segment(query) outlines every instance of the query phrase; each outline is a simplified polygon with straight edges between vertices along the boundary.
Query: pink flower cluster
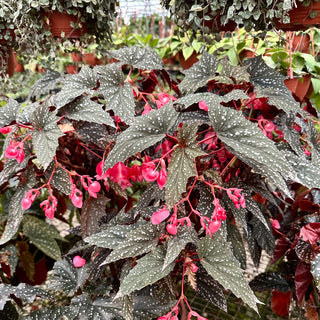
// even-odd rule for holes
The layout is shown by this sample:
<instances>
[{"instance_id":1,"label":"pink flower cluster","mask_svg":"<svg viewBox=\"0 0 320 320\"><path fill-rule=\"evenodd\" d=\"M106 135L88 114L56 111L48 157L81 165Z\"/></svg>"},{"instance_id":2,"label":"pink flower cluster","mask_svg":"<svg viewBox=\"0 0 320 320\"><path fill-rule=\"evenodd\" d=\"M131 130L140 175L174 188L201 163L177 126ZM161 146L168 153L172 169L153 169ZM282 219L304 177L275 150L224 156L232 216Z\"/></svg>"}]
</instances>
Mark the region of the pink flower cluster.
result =
<instances>
[{"instance_id":1,"label":"pink flower cluster","mask_svg":"<svg viewBox=\"0 0 320 320\"><path fill-rule=\"evenodd\" d=\"M19 142L12 140L7 148L5 152L5 157L9 159L16 159L18 163L21 163L24 159L25 155L23 147L23 142Z\"/></svg>"},{"instance_id":2,"label":"pink flower cluster","mask_svg":"<svg viewBox=\"0 0 320 320\"><path fill-rule=\"evenodd\" d=\"M25 210L29 209L37 196L39 196L40 193L38 189L32 189L28 191L25 196L22 200L21 204L23 209Z\"/></svg>"},{"instance_id":3,"label":"pink flower cluster","mask_svg":"<svg viewBox=\"0 0 320 320\"><path fill-rule=\"evenodd\" d=\"M72 182L71 188L71 192L69 196L74 206L78 208L82 208L83 202L82 196L82 192L78 189L74 183Z\"/></svg>"},{"instance_id":4,"label":"pink flower cluster","mask_svg":"<svg viewBox=\"0 0 320 320\"><path fill-rule=\"evenodd\" d=\"M169 94L165 92L158 94L158 99L156 100L155 101L158 109L162 108L163 106L171 100L175 101L177 98L171 95L167 95ZM147 103L144 108L144 110L142 113L142 115L149 113L152 109L148 103Z\"/></svg>"},{"instance_id":5,"label":"pink flower cluster","mask_svg":"<svg viewBox=\"0 0 320 320\"><path fill-rule=\"evenodd\" d=\"M227 193L228 197L232 200L234 204L237 209L240 209L240 207L244 208L246 207L245 203L245 199L243 194L241 194L242 189L234 188L229 188L228 190L227 188Z\"/></svg>"},{"instance_id":6,"label":"pink flower cluster","mask_svg":"<svg viewBox=\"0 0 320 320\"><path fill-rule=\"evenodd\" d=\"M5 134L7 134L11 132L12 131L12 127L10 126L6 126L8 127L1 127L0 129L0 133Z\"/></svg>"},{"instance_id":7,"label":"pink flower cluster","mask_svg":"<svg viewBox=\"0 0 320 320\"><path fill-rule=\"evenodd\" d=\"M40 207L43 208L45 214L47 218L52 219L54 218L54 214L56 210L58 203L56 196L50 195L46 201L45 199L42 203L41 201Z\"/></svg>"}]
</instances>

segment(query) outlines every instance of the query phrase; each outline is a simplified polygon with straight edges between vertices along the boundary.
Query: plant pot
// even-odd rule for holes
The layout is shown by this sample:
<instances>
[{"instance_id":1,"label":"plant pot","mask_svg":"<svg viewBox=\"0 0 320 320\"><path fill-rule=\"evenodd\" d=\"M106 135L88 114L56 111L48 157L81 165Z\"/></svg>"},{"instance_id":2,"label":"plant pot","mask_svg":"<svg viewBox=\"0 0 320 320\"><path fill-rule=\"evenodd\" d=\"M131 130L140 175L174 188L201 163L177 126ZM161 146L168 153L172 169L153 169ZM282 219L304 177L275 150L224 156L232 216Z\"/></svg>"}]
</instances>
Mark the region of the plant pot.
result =
<instances>
[{"instance_id":1,"label":"plant pot","mask_svg":"<svg viewBox=\"0 0 320 320\"><path fill-rule=\"evenodd\" d=\"M80 53L72 52L71 53L71 57L73 62L78 63L76 62L81 62L82 60L82 55Z\"/></svg>"},{"instance_id":2,"label":"plant pot","mask_svg":"<svg viewBox=\"0 0 320 320\"><path fill-rule=\"evenodd\" d=\"M296 78L283 80L286 86L291 92L294 96L295 96L302 102L306 97L309 98L312 92L313 91L309 88L312 88L311 80L312 76L309 74L302 76L302 78Z\"/></svg>"},{"instance_id":3,"label":"plant pot","mask_svg":"<svg viewBox=\"0 0 320 320\"><path fill-rule=\"evenodd\" d=\"M181 65L184 70L187 69L188 69L193 66L193 64L199 61L199 59L197 57L198 53L197 52L193 52L191 56L187 59L185 59L182 52L179 52L179 60Z\"/></svg>"},{"instance_id":4,"label":"plant pot","mask_svg":"<svg viewBox=\"0 0 320 320\"><path fill-rule=\"evenodd\" d=\"M76 74L78 73L78 69L76 65L75 65L69 64L71 65L67 65L66 68L66 72L69 74Z\"/></svg>"},{"instance_id":5,"label":"plant pot","mask_svg":"<svg viewBox=\"0 0 320 320\"><path fill-rule=\"evenodd\" d=\"M91 66L93 66L102 64L102 61L100 59L96 58L95 54L93 53L84 53L82 59L83 62Z\"/></svg>"},{"instance_id":6,"label":"plant pot","mask_svg":"<svg viewBox=\"0 0 320 320\"><path fill-rule=\"evenodd\" d=\"M310 53L310 37L308 34L305 34L301 35L294 35L293 39L292 48L293 51L297 51L305 53Z\"/></svg>"},{"instance_id":7,"label":"plant pot","mask_svg":"<svg viewBox=\"0 0 320 320\"><path fill-rule=\"evenodd\" d=\"M2 70L2 67L5 67L4 71L1 71L0 76L2 77L6 74L7 74L11 77L13 76L15 68L14 62L14 58L13 51L10 47L5 46L1 46L3 47L0 47L0 65Z\"/></svg>"},{"instance_id":8,"label":"plant pot","mask_svg":"<svg viewBox=\"0 0 320 320\"><path fill-rule=\"evenodd\" d=\"M240 59L242 60L246 58L252 58L256 56L256 53L254 51L247 49L243 49L239 54Z\"/></svg>"},{"instance_id":9,"label":"plant pot","mask_svg":"<svg viewBox=\"0 0 320 320\"><path fill-rule=\"evenodd\" d=\"M313 1L308 7L303 6L301 2L297 2L297 7L289 11L290 23L285 24L278 21L275 22L276 28L286 31L292 31L305 30L312 27L320 27L320 2L315 2ZM315 18L311 18L309 14L313 12L318 12L318 14Z\"/></svg>"},{"instance_id":10,"label":"plant pot","mask_svg":"<svg viewBox=\"0 0 320 320\"><path fill-rule=\"evenodd\" d=\"M82 25L78 28L74 28L71 24L71 23L77 25L79 22L79 18L76 16L68 14L64 12L54 11L52 11L48 13L48 27L53 36L60 37L62 33L64 33L64 37L67 38L79 38L84 35L87 31L86 27Z\"/></svg>"},{"instance_id":11,"label":"plant pot","mask_svg":"<svg viewBox=\"0 0 320 320\"><path fill-rule=\"evenodd\" d=\"M16 73L23 72L24 70L24 65L18 61L16 53L15 52L13 53L14 59L14 72Z\"/></svg>"}]
</instances>

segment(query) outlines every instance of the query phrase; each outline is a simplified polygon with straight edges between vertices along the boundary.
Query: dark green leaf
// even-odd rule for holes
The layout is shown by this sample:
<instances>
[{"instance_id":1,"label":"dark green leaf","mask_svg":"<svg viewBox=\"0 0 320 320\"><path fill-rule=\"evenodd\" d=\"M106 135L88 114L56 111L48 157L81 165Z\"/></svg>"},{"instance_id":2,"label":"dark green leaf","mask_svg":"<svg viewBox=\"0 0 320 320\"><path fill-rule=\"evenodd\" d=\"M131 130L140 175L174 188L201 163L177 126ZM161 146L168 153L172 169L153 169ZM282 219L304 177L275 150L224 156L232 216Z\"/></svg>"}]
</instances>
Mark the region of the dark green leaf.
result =
<instances>
[{"instance_id":1,"label":"dark green leaf","mask_svg":"<svg viewBox=\"0 0 320 320\"><path fill-rule=\"evenodd\" d=\"M17 248L13 244L9 244L2 248L0 252L1 261L10 266L10 275L13 276L15 272L17 264L18 264L19 257L18 256L18 252Z\"/></svg>"},{"instance_id":2,"label":"dark green leaf","mask_svg":"<svg viewBox=\"0 0 320 320\"><path fill-rule=\"evenodd\" d=\"M181 198L181 193L185 191L187 182L189 178L196 175L194 158L205 154L201 149L196 141L198 125L196 122L196 124L187 126L186 125L178 130L177 138L179 142L179 146L173 151L172 156L170 163L168 167L168 173L167 180L165 185L166 203L167 206L172 206Z\"/></svg>"},{"instance_id":3,"label":"dark green leaf","mask_svg":"<svg viewBox=\"0 0 320 320\"><path fill-rule=\"evenodd\" d=\"M115 127L114 121L107 112L102 109L102 105L93 101L87 96L81 96L80 98L67 105L64 109L62 113L64 114L66 118L82 121L86 121L101 124L105 124L109 126Z\"/></svg>"},{"instance_id":4,"label":"dark green leaf","mask_svg":"<svg viewBox=\"0 0 320 320\"><path fill-rule=\"evenodd\" d=\"M58 307L50 308L42 308L38 310L32 311L29 315L29 316L23 318L23 320L60 320L65 319L72 320L76 318L78 310L75 308L67 306L56 306Z\"/></svg>"},{"instance_id":5,"label":"dark green leaf","mask_svg":"<svg viewBox=\"0 0 320 320\"><path fill-rule=\"evenodd\" d=\"M66 171L59 167L55 167L55 171L52 178L51 182L51 186L55 188L63 193L67 195L69 195L71 191L71 184L68 173ZM49 180L50 177L52 173L54 166L54 162L52 162L49 166L45 174L46 178Z\"/></svg>"},{"instance_id":6,"label":"dark green leaf","mask_svg":"<svg viewBox=\"0 0 320 320\"><path fill-rule=\"evenodd\" d=\"M167 242L167 250L162 270L165 270L170 264L176 260L180 253L185 247L188 243L196 243L198 239L197 234L193 227L183 226L182 226L178 228L178 231L176 236L171 236Z\"/></svg>"},{"instance_id":7,"label":"dark green leaf","mask_svg":"<svg viewBox=\"0 0 320 320\"><path fill-rule=\"evenodd\" d=\"M246 250L243 242L242 237L240 232L236 226L232 224L227 224L227 230L228 232L227 239L231 244L231 249L235 258L239 261L241 268L244 269L246 268Z\"/></svg>"},{"instance_id":8,"label":"dark green leaf","mask_svg":"<svg viewBox=\"0 0 320 320\"><path fill-rule=\"evenodd\" d=\"M158 240L163 232L163 225L153 225L149 223L134 230L127 234L126 239L119 244L111 253L106 259L105 263L108 263L122 259L130 257L134 257L150 251L154 249L158 245Z\"/></svg>"},{"instance_id":9,"label":"dark green leaf","mask_svg":"<svg viewBox=\"0 0 320 320\"><path fill-rule=\"evenodd\" d=\"M165 137L165 133L174 125L178 115L174 109L172 103L168 103L160 109L152 111L147 114L137 117L129 128L119 135L115 146L109 155L105 164L104 170L106 170L110 167L114 166L117 162L126 160L129 157L149 147L154 145Z\"/></svg>"},{"instance_id":10,"label":"dark green leaf","mask_svg":"<svg viewBox=\"0 0 320 320\"><path fill-rule=\"evenodd\" d=\"M109 51L112 57L118 60L121 65L125 64L130 65L136 68L141 69L145 69L149 70L156 69L163 69L163 65L162 61L160 57L153 49L139 46L140 45L136 45L131 47L126 47L116 50Z\"/></svg>"},{"instance_id":11,"label":"dark green leaf","mask_svg":"<svg viewBox=\"0 0 320 320\"><path fill-rule=\"evenodd\" d=\"M58 119L54 114L49 111L49 109L45 103L43 103L33 112L31 120L34 126L34 129L32 133L33 144L37 158L40 164L46 169L52 161L56 153L56 150L59 144L57 139L63 135L57 124Z\"/></svg>"},{"instance_id":12,"label":"dark green leaf","mask_svg":"<svg viewBox=\"0 0 320 320\"><path fill-rule=\"evenodd\" d=\"M36 296L40 296L44 298L52 300L53 298L52 296L45 291L41 289L35 287L24 283L21 283L17 286L13 286L6 284L0 284L0 310L3 310L6 301L10 301L10 294L12 294L26 302L31 303L35 300Z\"/></svg>"},{"instance_id":13,"label":"dark green leaf","mask_svg":"<svg viewBox=\"0 0 320 320\"><path fill-rule=\"evenodd\" d=\"M316 129L314 124L313 121L309 121L308 124L308 129L307 131L308 135L307 139L308 143L311 147L311 163L318 167L320 166L320 146L318 142L318 138L319 134L318 130Z\"/></svg>"},{"instance_id":14,"label":"dark green leaf","mask_svg":"<svg viewBox=\"0 0 320 320\"><path fill-rule=\"evenodd\" d=\"M81 232L83 238L87 237L95 233L100 230L99 222L104 215L105 217L106 211L106 204L110 201L107 197L100 193L99 193L96 198L91 197L85 200L82 208L81 215Z\"/></svg>"},{"instance_id":15,"label":"dark green leaf","mask_svg":"<svg viewBox=\"0 0 320 320\"><path fill-rule=\"evenodd\" d=\"M163 246L159 246L154 250L150 253L146 255L142 258L138 260L137 264L129 273L124 279L121 283L120 288L118 292L116 297L121 297L130 293L136 290L139 290L150 284L152 284L168 275L173 269L175 265L173 261L166 269L162 270L165 258L166 252L166 248Z\"/></svg>"},{"instance_id":16,"label":"dark green leaf","mask_svg":"<svg viewBox=\"0 0 320 320\"><path fill-rule=\"evenodd\" d=\"M207 84L208 81L214 78L216 72L219 64L218 58L217 57L207 53L208 52L203 52L202 58L189 69L185 71L185 77L182 82L178 85L179 89L183 92L193 92L197 89Z\"/></svg>"},{"instance_id":17,"label":"dark green leaf","mask_svg":"<svg viewBox=\"0 0 320 320\"><path fill-rule=\"evenodd\" d=\"M238 84L244 82L249 82L249 78L250 76L246 69L247 69L247 67L237 66L231 65L227 59L224 59L220 61L220 62L222 66L222 70L220 71L219 75L214 78L217 82L228 84Z\"/></svg>"},{"instance_id":18,"label":"dark green leaf","mask_svg":"<svg viewBox=\"0 0 320 320\"><path fill-rule=\"evenodd\" d=\"M49 285L49 289L52 289L56 291L61 290L65 292L68 296L72 296L84 283L86 281L87 277L86 269L82 267L83 268L75 268L72 263L69 259L59 260L59 261L55 262L53 269L53 274Z\"/></svg>"},{"instance_id":19,"label":"dark green leaf","mask_svg":"<svg viewBox=\"0 0 320 320\"><path fill-rule=\"evenodd\" d=\"M12 122L16 120L20 112L21 106L17 101L13 99L9 99L9 100L6 105L2 106L0 109L0 128L8 125Z\"/></svg>"},{"instance_id":20,"label":"dark green leaf","mask_svg":"<svg viewBox=\"0 0 320 320\"><path fill-rule=\"evenodd\" d=\"M285 277L279 273L275 272L266 272L258 275L249 283L250 286L253 291L260 291L271 290L275 289L282 292L287 292L291 290L292 289L289 284Z\"/></svg>"},{"instance_id":21,"label":"dark green leaf","mask_svg":"<svg viewBox=\"0 0 320 320\"><path fill-rule=\"evenodd\" d=\"M67 75L63 82L64 85L61 91L56 95L55 100L55 105L58 109L73 101L76 98L80 96L85 93L90 96L96 92L93 90L97 85L98 76L95 71L87 66L83 66L78 74Z\"/></svg>"},{"instance_id":22,"label":"dark green leaf","mask_svg":"<svg viewBox=\"0 0 320 320\"><path fill-rule=\"evenodd\" d=\"M116 115L117 115L124 121L128 124L132 122L135 114L135 104L132 85L126 81L123 73L118 64L110 64L109 65L96 67L96 69L99 74L99 80L100 84L99 91L104 97L106 103L107 109L112 109Z\"/></svg>"},{"instance_id":23,"label":"dark green leaf","mask_svg":"<svg viewBox=\"0 0 320 320\"><path fill-rule=\"evenodd\" d=\"M226 289L230 289L236 296L240 298L252 308L257 311L256 303L259 302L249 287L248 284L243 276L243 271L239 268L238 263L233 256L228 244L221 236L220 234L216 233L212 238L207 236L199 241L198 252L201 263L208 273Z\"/></svg>"}]
</instances>

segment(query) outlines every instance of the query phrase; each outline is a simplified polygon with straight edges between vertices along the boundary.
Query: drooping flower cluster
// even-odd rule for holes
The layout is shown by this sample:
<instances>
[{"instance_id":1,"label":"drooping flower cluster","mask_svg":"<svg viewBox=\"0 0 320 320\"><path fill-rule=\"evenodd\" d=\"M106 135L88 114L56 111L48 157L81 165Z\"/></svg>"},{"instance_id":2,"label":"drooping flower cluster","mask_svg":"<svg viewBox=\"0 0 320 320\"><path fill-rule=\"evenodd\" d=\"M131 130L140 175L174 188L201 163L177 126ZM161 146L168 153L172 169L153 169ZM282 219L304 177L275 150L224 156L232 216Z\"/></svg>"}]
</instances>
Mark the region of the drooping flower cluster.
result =
<instances>
[{"instance_id":1,"label":"drooping flower cluster","mask_svg":"<svg viewBox=\"0 0 320 320\"><path fill-rule=\"evenodd\" d=\"M41 201L40 207L43 208L45 214L47 218L52 219L54 218L54 214L57 208L58 202L56 197L52 195L50 195L46 201L45 199L42 203Z\"/></svg>"},{"instance_id":2,"label":"drooping flower cluster","mask_svg":"<svg viewBox=\"0 0 320 320\"><path fill-rule=\"evenodd\" d=\"M82 193L76 186L72 181L70 196L69 194L69 196L74 206L78 208L82 208L83 202L82 196L83 197Z\"/></svg>"},{"instance_id":3,"label":"drooping flower cluster","mask_svg":"<svg viewBox=\"0 0 320 320\"><path fill-rule=\"evenodd\" d=\"M16 159L18 163L21 163L24 159L25 155L23 147L23 142L19 142L12 140L7 148L5 152L5 157L9 159Z\"/></svg>"},{"instance_id":4,"label":"drooping flower cluster","mask_svg":"<svg viewBox=\"0 0 320 320\"><path fill-rule=\"evenodd\" d=\"M29 209L37 196L39 196L40 193L38 189L32 189L28 191L25 196L22 200L21 204L23 209L25 210Z\"/></svg>"}]
</instances>

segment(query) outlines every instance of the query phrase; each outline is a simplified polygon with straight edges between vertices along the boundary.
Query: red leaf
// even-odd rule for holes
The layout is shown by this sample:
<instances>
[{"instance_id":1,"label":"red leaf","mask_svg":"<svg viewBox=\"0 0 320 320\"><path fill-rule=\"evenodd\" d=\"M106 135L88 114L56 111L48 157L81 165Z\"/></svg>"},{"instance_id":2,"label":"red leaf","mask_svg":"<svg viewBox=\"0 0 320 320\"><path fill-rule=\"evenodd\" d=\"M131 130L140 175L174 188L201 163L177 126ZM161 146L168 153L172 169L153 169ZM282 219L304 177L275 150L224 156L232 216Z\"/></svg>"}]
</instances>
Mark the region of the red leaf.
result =
<instances>
[{"instance_id":1,"label":"red leaf","mask_svg":"<svg viewBox=\"0 0 320 320\"><path fill-rule=\"evenodd\" d=\"M282 317L286 317L289 313L289 308L292 297L292 291L286 292L280 292L276 290L273 290L272 293L271 307L274 313L275 312L278 316Z\"/></svg>"},{"instance_id":2,"label":"red leaf","mask_svg":"<svg viewBox=\"0 0 320 320\"><path fill-rule=\"evenodd\" d=\"M271 263L272 264L274 263L284 255L290 248L290 242L285 238L283 237L279 239L274 250L274 255L272 260Z\"/></svg>"},{"instance_id":3,"label":"red leaf","mask_svg":"<svg viewBox=\"0 0 320 320\"><path fill-rule=\"evenodd\" d=\"M295 275L295 280L296 294L298 299L298 303L300 307L302 302L302 301L309 286L313 279L313 277L310 271L310 264L304 263L305 262L300 262L296 270Z\"/></svg>"},{"instance_id":4,"label":"red leaf","mask_svg":"<svg viewBox=\"0 0 320 320\"><path fill-rule=\"evenodd\" d=\"M310 243L311 244L315 244L320 238L320 223L310 223L306 225L300 230L300 237L302 237L304 241L306 241Z\"/></svg>"}]
</instances>

